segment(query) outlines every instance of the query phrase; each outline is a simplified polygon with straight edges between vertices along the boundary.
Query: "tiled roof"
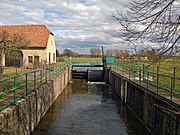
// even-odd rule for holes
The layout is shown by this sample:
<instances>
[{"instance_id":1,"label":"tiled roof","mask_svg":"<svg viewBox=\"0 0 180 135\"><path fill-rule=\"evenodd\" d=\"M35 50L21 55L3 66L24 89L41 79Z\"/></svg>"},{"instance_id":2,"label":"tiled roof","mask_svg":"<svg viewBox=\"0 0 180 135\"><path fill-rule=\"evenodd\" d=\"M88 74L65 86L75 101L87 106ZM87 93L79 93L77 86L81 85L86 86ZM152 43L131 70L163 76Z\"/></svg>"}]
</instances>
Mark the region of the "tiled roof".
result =
<instances>
[{"instance_id":1,"label":"tiled roof","mask_svg":"<svg viewBox=\"0 0 180 135\"><path fill-rule=\"evenodd\" d=\"M48 37L49 39L49 34L52 34L53 35L48 29L45 25L11 25L9 26L0 26L0 32L5 31L9 33L10 34L18 34L23 35L26 39L26 40L30 41L30 43L29 47L47 47Z\"/></svg>"}]
</instances>

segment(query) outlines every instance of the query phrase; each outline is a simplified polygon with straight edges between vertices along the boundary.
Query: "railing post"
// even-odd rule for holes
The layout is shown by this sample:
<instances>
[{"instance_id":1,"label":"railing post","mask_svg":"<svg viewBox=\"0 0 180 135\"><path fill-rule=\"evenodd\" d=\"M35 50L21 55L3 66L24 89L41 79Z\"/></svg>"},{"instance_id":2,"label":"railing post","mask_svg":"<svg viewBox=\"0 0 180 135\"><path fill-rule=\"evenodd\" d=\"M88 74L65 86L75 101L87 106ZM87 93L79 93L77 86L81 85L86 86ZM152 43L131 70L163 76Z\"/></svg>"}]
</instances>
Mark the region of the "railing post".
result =
<instances>
[{"instance_id":1,"label":"railing post","mask_svg":"<svg viewBox=\"0 0 180 135\"><path fill-rule=\"evenodd\" d=\"M16 86L17 86L16 82L17 84L16 79L16 75L14 78L14 103L16 103L17 102L16 97L16 88L17 90Z\"/></svg>"},{"instance_id":2,"label":"railing post","mask_svg":"<svg viewBox=\"0 0 180 135\"><path fill-rule=\"evenodd\" d=\"M48 81L52 80L51 79L51 68L49 68L49 80Z\"/></svg>"},{"instance_id":3,"label":"railing post","mask_svg":"<svg viewBox=\"0 0 180 135\"><path fill-rule=\"evenodd\" d=\"M54 76L56 70L55 67L56 66L53 66L52 77L51 79L54 79L55 74Z\"/></svg>"},{"instance_id":4,"label":"railing post","mask_svg":"<svg viewBox=\"0 0 180 135\"><path fill-rule=\"evenodd\" d=\"M59 76L61 72L61 64L59 67Z\"/></svg>"},{"instance_id":5,"label":"railing post","mask_svg":"<svg viewBox=\"0 0 180 135\"><path fill-rule=\"evenodd\" d=\"M42 87L42 70L41 68L40 73L41 85Z\"/></svg>"},{"instance_id":6,"label":"railing post","mask_svg":"<svg viewBox=\"0 0 180 135\"><path fill-rule=\"evenodd\" d=\"M36 71L34 71L34 90L36 90Z\"/></svg>"},{"instance_id":7,"label":"railing post","mask_svg":"<svg viewBox=\"0 0 180 135\"><path fill-rule=\"evenodd\" d=\"M28 93L28 77L26 72L26 94L25 94L27 97Z\"/></svg>"},{"instance_id":8,"label":"railing post","mask_svg":"<svg viewBox=\"0 0 180 135\"><path fill-rule=\"evenodd\" d=\"M135 71L135 66L133 64L132 68L133 67L132 69L133 73L133 78L135 82L135 76L136 78Z\"/></svg>"},{"instance_id":9,"label":"railing post","mask_svg":"<svg viewBox=\"0 0 180 135\"><path fill-rule=\"evenodd\" d=\"M139 80L141 84L141 69L139 69Z\"/></svg>"},{"instance_id":10,"label":"railing post","mask_svg":"<svg viewBox=\"0 0 180 135\"><path fill-rule=\"evenodd\" d=\"M46 72L45 77L46 75L46 84L47 82L48 72L47 74L48 70L48 68L45 68Z\"/></svg>"},{"instance_id":11,"label":"railing post","mask_svg":"<svg viewBox=\"0 0 180 135\"><path fill-rule=\"evenodd\" d=\"M149 71L145 71L147 72L147 77L146 81L147 85L147 89L148 91L149 80L148 82L149 78Z\"/></svg>"},{"instance_id":12,"label":"railing post","mask_svg":"<svg viewBox=\"0 0 180 135\"><path fill-rule=\"evenodd\" d=\"M53 72L53 80L55 78L56 68L54 65Z\"/></svg>"},{"instance_id":13,"label":"railing post","mask_svg":"<svg viewBox=\"0 0 180 135\"><path fill-rule=\"evenodd\" d=\"M159 66L157 66L157 85L156 83L157 89L157 95L159 91Z\"/></svg>"},{"instance_id":14,"label":"railing post","mask_svg":"<svg viewBox=\"0 0 180 135\"><path fill-rule=\"evenodd\" d=\"M175 84L176 72L176 67L174 67L173 72L173 89L175 89Z\"/></svg>"},{"instance_id":15,"label":"railing post","mask_svg":"<svg viewBox=\"0 0 180 135\"><path fill-rule=\"evenodd\" d=\"M170 99L172 102L173 95L173 91L175 88L175 76L176 68L174 66L173 71L173 77L171 77L171 94Z\"/></svg>"},{"instance_id":16,"label":"railing post","mask_svg":"<svg viewBox=\"0 0 180 135\"><path fill-rule=\"evenodd\" d=\"M122 60L120 60L120 67L119 65L121 75L124 75L123 67L122 62Z\"/></svg>"},{"instance_id":17,"label":"railing post","mask_svg":"<svg viewBox=\"0 0 180 135\"><path fill-rule=\"evenodd\" d=\"M129 73L129 80L131 77L131 71L132 67L130 66L126 69L128 69L127 73L129 71L128 75ZM122 67L122 72L124 73L123 69ZM123 75L124 75L125 74L123 74Z\"/></svg>"},{"instance_id":18,"label":"railing post","mask_svg":"<svg viewBox=\"0 0 180 135\"><path fill-rule=\"evenodd\" d=\"M172 101L173 88L173 77L171 77L171 91L170 100Z\"/></svg>"},{"instance_id":19,"label":"railing post","mask_svg":"<svg viewBox=\"0 0 180 135\"><path fill-rule=\"evenodd\" d=\"M133 73L132 68L133 70L132 64L129 68L129 80L131 78Z\"/></svg>"},{"instance_id":20,"label":"railing post","mask_svg":"<svg viewBox=\"0 0 180 135\"><path fill-rule=\"evenodd\" d=\"M144 76L145 72L144 69L145 71L144 65L143 63L143 70L142 68L143 72L143 75L142 76L144 82Z\"/></svg>"}]
</instances>

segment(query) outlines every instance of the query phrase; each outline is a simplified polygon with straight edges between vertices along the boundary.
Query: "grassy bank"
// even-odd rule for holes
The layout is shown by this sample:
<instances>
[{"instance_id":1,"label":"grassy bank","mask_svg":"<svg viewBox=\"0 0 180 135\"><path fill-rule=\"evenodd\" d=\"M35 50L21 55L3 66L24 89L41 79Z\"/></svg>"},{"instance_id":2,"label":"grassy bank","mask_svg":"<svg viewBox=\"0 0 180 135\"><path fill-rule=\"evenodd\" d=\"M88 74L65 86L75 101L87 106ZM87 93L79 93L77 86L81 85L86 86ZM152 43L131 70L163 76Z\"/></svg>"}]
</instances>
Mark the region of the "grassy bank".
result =
<instances>
[{"instance_id":1,"label":"grassy bank","mask_svg":"<svg viewBox=\"0 0 180 135\"><path fill-rule=\"evenodd\" d=\"M116 67L121 69L127 74L131 74L131 77L136 78L143 77L148 78L146 77L151 78L151 82L156 85L161 85L159 86L165 87L170 90L172 89L175 90L180 91L180 61L171 61L173 60L165 61L161 61L157 63L155 63L148 61L142 61L136 62L124 60L116 60Z\"/></svg>"}]
</instances>

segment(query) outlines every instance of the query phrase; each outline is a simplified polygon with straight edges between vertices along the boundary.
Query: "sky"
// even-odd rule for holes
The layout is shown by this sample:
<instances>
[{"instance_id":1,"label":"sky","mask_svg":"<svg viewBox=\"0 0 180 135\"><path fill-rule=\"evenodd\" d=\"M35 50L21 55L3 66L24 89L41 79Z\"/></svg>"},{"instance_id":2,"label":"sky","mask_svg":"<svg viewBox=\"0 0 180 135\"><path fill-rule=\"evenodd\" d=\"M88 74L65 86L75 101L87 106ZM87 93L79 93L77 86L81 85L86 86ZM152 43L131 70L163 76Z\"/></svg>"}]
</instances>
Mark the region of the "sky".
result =
<instances>
[{"instance_id":1,"label":"sky","mask_svg":"<svg viewBox=\"0 0 180 135\"><path fill-rule=\"evenodd\" d=\"M0 25L8 25L31 24L43 24L47 25L50 30L55 34L55 40L58 51L61 53L67 48L72 50L78 53L83 54L90 53L90 48L101 48L103 45L105 49L129 49L128 45L119 37L119 32L121 29L120 25L113 19L112 14L116 14L116 8L121 11L124 12L128 4L128 0L0 0Z\"/></svg>"}]
</instances>

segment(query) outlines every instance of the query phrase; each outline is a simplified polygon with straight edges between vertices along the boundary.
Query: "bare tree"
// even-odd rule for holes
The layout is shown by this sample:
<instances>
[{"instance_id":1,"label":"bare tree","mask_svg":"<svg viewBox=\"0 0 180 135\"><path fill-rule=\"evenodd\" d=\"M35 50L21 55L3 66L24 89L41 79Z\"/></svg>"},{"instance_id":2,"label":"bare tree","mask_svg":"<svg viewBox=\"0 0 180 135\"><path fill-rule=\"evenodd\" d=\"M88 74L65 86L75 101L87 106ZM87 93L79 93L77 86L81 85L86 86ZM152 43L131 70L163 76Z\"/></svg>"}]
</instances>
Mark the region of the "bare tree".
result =
<instances>
[{"instance_id":1,"label":"bare tree","mask_svg":"<svg viewBox=\"0 0 180 135\"><path fill-rule=\"evenodd\" d=\"M10 59L11 56L12 60L15 56L17 52L17 56L20 50L21 49L22 49L26 48L29 44L30 42L25 39L23 35L15 34L11 35L5 31L2 31L0 34L0 66L2 70L2 65L3 55L7 55ZM2 78L2 72L0 72L0 81Z\"/></svg>"},{"instance_id":2,"label":"bare tree","mask_svg":"<svg viewBox=\"0 0 180 135\"><path fill-rule=\"evenodd\" d=\"M160 59L164 55L166 55L174 53L176 45L177 46L179 46L180 40L180 0L132 0L130 3L127 11L126 14L122 14L117 8L117 11L118 15L113 15L114 18L119 22L122 27L123 31L122 29L121 35L123 39L132 43L135 48L135 53L137 49L150 50L155 50L156 54L156 60ZM177 54L180 50L180 49L179 49L175 51Z\"/></svg>"},{"instance_id":3,"label":"bare tree","mask_svg":"<svg viewBox=\"0 0 180 135\"><path fill-rule=\"evenodd\" d=\"M114 49L114 56L116 57L120 57L120 50L116 49Z\"/></svg>"},{"instance_id":4,"label":"bare tree","mask_svg":"<svg viewBox=\"0 0 180 135\"><path fill-rule=\"evenodd\" d=\"M119 50L119 55L120 57L125 59L128 58L129 54L130 53L126 50Z\"/></svg>"},{"instance_id":5,"label":"bare tree","mask_svg":"<svg viewBox=\"0 0 180 135\"><path fill-rule=\"evenodd\" d=\"M109 54L113 53L114 56L120 58L126 58L124 59L128 58L129 54L130 53L126 50L122 50L114 49L113 52L111 50L106 53L111 53Z\"/></svg>"},{"instance_id":6,"label":"bare tree","mask_svg":"<svg viewBox=\"0 0 180 135\"><path fill-rule=\"evenodd\" d=\"M72 57L77 56L79 54L69 49L64 49L63 55L65 56Z\"/></svg>"},{"instance_id":7,"label":"bare tree","mask_svg":"<svg viewBox=\"0 0 180 135\"><path fill-rule=\"evenodd\" d=\"M101 49L99 48L92 48L91 47L90 52L93 58L95 56L100 56L101 54Z\"/></svg>"},{"instance_id":8,"label":"bare tree","mask_svg":"<svg viewBox=\"0 0 180 135\"><path fill-rule=\"evenodd\" d=\"M115 55L114 54L114 50L112 49L107 49L106 51L106 55L111 56Z\"/></svg>"}]
</instances>

